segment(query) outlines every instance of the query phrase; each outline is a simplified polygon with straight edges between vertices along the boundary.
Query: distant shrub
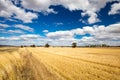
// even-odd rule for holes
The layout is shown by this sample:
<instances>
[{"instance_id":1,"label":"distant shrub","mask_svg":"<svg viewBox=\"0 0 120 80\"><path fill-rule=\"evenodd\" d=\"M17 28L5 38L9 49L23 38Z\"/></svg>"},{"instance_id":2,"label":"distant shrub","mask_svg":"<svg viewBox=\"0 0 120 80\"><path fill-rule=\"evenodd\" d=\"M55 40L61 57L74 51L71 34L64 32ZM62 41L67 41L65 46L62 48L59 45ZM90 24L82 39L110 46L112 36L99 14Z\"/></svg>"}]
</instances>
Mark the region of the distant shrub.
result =
<instances>
[{"instance_id":1,"label":"distant shrub","mask_svg":"<svg viewBox=\"0 0 120 80\"><path fill-rule=\"evenodd\" d=\"M109 45L105 44L94 44L90 45L85 47L109 47Z\"/></svg>"}]
</instances>

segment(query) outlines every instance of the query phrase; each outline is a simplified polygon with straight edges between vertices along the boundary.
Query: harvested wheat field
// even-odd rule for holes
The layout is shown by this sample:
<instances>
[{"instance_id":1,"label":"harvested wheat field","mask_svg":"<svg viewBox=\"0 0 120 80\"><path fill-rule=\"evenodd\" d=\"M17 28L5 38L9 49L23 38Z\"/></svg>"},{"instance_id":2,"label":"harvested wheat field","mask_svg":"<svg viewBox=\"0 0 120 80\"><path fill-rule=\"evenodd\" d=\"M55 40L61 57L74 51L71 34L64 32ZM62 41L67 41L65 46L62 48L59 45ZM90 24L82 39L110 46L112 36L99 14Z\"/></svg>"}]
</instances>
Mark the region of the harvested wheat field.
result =
<instances>
[{"instance_id":1,"label":"harvested wheat field","mask_svg":"<svg viewBox=\"0 0 120 80\"><path fill-rule=\"evenodd\" d=\"M6 47L4 48L0 48L0 80L120 80L120 48L58 48L51 48L53 47L47 48L43 48L37 47L33 48L29 47L24 48L10 47Z\"/></svg>"}]
</instances>

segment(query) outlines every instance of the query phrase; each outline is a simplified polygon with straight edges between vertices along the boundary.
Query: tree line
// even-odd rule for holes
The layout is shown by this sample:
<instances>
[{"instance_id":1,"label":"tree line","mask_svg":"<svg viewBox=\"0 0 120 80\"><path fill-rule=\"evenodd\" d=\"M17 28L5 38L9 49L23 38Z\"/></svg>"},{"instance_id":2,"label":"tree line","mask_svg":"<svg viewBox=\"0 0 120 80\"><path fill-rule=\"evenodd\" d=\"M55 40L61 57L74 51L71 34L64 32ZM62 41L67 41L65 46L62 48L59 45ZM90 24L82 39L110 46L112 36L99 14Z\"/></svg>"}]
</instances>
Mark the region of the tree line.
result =
<instances>
[{"instance_id":1,"label":"tree line","mask_svg":"<svg viewBox=\"0 0 120 80\"><path fill-rule=\"evenodd\" d=\"M88 45L83 47L109 47L111 46L104 44L100 44L102 45ZM81 46L77 46L77 43L73 42L71 45L72 48L80 47ZM47 43L43 46L47 48L50 47L50 44ZM36 47L36 45L34 44L32 45L29 46L31 47ZM26 47L28 46L22 45L21 44L21 48ZM63 47L65 46L60 46ZM41 47L43 47L42 45ZM69 47L70 47L70 46L69 45Z\"/></svg>"}]
</instances>

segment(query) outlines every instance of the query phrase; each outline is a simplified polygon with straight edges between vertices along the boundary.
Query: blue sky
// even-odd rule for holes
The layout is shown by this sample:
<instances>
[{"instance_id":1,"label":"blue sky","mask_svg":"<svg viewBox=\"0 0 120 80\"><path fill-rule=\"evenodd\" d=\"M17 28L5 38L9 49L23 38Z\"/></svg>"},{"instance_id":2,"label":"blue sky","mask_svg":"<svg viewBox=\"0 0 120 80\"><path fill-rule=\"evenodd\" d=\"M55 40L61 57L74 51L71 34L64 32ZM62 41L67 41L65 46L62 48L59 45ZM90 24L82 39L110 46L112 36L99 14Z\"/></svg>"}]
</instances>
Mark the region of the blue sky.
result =
<instances>
[{"instance_id":1,"label":"blue sky","mask_svg":"<svg viewBox=\"0 0 120 80\"><path fill-rule=\"evenodd\" d=\"M38 45L43 45L47 43L51 45L63 46L67 46L71 45L72 42L75 42L80 46L95 44L104 44L113 45L117 46L120 45L120 1L118 0L0 0L0 45L29 45L33 44Z\"/></svg>"}]
</instances>

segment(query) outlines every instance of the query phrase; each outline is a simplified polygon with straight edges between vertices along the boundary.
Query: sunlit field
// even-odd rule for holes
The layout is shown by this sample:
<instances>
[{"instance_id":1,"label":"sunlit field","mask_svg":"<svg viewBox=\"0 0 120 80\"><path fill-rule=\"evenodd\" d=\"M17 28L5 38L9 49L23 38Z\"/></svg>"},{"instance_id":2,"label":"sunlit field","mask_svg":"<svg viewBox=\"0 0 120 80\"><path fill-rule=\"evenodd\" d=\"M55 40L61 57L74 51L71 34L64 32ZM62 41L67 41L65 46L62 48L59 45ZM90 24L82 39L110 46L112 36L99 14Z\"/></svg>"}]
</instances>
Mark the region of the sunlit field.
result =
<instances>
[{"instance_id":1,"label":"sunlit field","mask_svg":"<svg viewBox=\"0 0 120 80\"><path fill-rule=\"evenodd\" d=\"M48 48L36 47L35 48L29 47L22 48L18 47L1 47L0 50L0 80L120 80L120 48L68 48L52 47Z\"/></svg>"}]
</instances>

